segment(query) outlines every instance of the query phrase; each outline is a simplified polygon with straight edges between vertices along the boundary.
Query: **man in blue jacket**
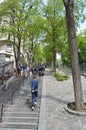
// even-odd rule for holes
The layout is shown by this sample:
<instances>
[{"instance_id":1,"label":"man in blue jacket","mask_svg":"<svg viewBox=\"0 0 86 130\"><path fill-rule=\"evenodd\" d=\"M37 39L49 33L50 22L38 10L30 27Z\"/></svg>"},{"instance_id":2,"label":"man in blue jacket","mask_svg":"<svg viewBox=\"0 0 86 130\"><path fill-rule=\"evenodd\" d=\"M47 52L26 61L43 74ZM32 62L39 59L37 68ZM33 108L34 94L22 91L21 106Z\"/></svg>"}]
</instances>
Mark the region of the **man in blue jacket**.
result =
<instances>
[{"instance_id":1,"label":"man in blue jacket","mask_svg":"<svg viewBox=\"0 0 86 130\"><path fill-rule=\"evenodd\" d=\"M37 103L38 90L38 85L39 81L37 80L35 76L33 76L33 79L31 81L31 87L32 99L32 109L33 111L35 107L34 107Z\"/></svg>"}]
</instances>

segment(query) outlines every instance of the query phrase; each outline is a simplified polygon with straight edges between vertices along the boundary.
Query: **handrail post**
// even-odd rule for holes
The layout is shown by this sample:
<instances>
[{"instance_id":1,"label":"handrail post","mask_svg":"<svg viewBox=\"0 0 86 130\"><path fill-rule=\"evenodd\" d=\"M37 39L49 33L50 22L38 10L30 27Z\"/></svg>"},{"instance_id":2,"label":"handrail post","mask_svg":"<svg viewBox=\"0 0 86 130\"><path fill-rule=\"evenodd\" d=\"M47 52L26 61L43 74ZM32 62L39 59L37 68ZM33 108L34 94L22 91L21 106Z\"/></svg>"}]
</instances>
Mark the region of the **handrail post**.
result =
<instances>
[{"instance_id":1,"label":"handrail post","mask_svg":"<svg viewBox=\"0 0 86 130\"><path fill-rule=\"evenodd\" d=\"M12 94L11 105L13 104L13 98L14 92L12 90Z\"/></svg>"},{"instance_id":2,"label":"handrail post","mask_svg":"<svg viewBox=\"0 0 86 130\"><path fill-rule=\"evenodd\" d=\"M2 122L3 110L3 103L1 106L1 113L0 122Z\"/></svg>"},{"instance_id":3,"label":"handrail post","mask_svg":"<svg viewBox=\"0 0 86 130\"><path fill-rule=\"evenodd\" d=\"M18 95L20 91L20 83L18 81Z\"/></svg>"},{"instance_id":4,"label":"handrail post","mask_svg":"<svg viewBox=\"0 0 86 130\"><path fill-rule=\"evenodd\" d=\"M23 74L23 87L24 85L24 78L25 78Z\"/></svg>"}]
</instances>

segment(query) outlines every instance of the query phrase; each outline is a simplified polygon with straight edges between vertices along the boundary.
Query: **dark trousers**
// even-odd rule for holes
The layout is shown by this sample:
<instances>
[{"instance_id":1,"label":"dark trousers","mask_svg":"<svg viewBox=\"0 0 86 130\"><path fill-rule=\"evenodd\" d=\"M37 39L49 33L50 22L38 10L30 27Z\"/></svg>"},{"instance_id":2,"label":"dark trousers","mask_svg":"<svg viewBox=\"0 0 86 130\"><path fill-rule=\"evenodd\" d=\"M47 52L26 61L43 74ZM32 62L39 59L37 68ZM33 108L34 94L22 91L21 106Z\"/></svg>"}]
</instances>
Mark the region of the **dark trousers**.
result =
<instances>
[{"instance_id":1,"label":"dark trousers","mask_svg":"<svg viewBox=\"0 0 86 130\"><path fill-rule=\"evenodd\" d=\"M36 91L32 92L32 106L34 106L34 102L37 102L38 92L39 91Z\"/></svg>"}]
</instances>

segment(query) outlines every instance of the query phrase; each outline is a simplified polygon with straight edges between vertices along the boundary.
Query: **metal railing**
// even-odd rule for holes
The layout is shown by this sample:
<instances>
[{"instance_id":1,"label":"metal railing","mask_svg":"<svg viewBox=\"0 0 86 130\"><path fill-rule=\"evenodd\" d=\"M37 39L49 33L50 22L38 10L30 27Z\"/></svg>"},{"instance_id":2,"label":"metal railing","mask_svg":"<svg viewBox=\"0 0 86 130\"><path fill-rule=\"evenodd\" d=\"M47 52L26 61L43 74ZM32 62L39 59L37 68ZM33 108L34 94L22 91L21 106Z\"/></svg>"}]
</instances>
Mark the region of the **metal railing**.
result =
<instances>
[{"instance_id":1,"label":"metal railing","mask_svg":"<svg viewBox=\"0 0 86 130\"><path fill-rule=\"evenodd\" d=\"M81 73L86 73L86 63L84 63L80 65L80 69Z\"/></svg>"},{"instance_id":2,"label":"metal railing","mask_svg":"<svg viewBox=\"0 0 86 130\"><path fill-rule=\"evenodd\" d=\"M15 77L13 82L9 84L9 85L7 90L4 90L0 91L0 122L2 122L3 112L4 112L4 108L9 101L12 105L13 103L14 96L16 92L19 92L21 83L23 82L23 78L21 77Z\"/></svg>"},{"instance_id":3,"label":"metal railing","mask_svg":"<svg viewBox=\"0 0 86 130\"><path fill-rule=\"evenodd\" d=\"M72 72L70 67L64 66L59 66L58 69L68 74L71 74ZM86 63L82 63L84 64L79 65L80 69L80 72L81 74L86 73Z\"/></svg>"},{"instance_id":4,"label":"metal railing","mask_svg":"<svg viewBox=\"0 0 86 130\"><path fill-rule=\"evenodd\" d=\"M13 61L9 62L7 62L0 64L0 84L3 84L4 80L8 79L9 78L13 75Z\"/></svg>"}]
</instances>

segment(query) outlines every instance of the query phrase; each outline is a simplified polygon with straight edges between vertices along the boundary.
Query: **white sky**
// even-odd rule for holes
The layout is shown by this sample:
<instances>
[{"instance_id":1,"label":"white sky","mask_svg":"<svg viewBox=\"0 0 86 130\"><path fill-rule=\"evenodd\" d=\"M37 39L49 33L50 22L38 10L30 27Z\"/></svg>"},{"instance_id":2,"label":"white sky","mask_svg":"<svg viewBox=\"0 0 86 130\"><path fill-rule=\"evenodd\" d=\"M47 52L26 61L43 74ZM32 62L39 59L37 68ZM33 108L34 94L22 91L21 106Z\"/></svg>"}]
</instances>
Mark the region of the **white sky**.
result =
<instances>
[{"instance_id":1,"label":"white sky","mask_svg":"<svg viewBox=\"0 0 86 130\"><path fill-rule=\"evenodd\" d=\"M4 1L5 0L0 0L0 3Z\"/></svg>"},{"instance_id":2,"label":"white sky","mask_svg":"<svg viewBox=\"0 0 86 130\"><path fill-rule=\"evenodd\" d=\"M85 23L81 23L80 26L80 28L78 29L82 30L86 29L86 21Z\"/></svg>"}]
</instances>

